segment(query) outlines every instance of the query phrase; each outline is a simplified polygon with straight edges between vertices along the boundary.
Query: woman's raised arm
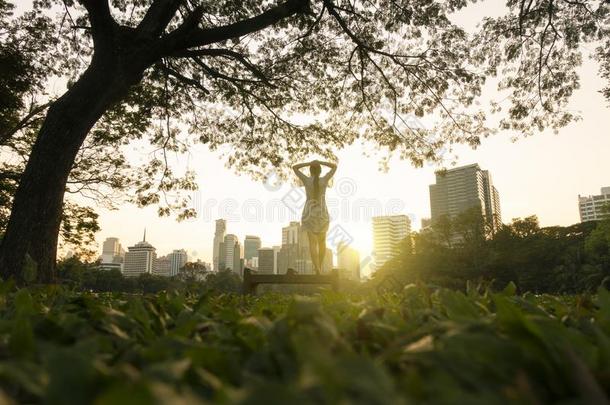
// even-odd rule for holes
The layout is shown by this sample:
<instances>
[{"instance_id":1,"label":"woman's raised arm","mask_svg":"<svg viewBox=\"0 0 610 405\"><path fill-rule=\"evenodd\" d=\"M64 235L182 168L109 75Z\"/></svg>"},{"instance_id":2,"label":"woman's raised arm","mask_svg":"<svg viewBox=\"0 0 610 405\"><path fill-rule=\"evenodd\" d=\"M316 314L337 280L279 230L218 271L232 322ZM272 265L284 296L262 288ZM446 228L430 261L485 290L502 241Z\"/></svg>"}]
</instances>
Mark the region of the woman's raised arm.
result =
<instances>
[{"instance_id":1,"label":"woman's raised arm","mask_svg":"<svg viewBox=\"0 0 610 405\"><path fill-rule=\"evenodd\" d=\"M310 162L305 162L307 163L301 163L293 165L292 168L295 173L297 177L303 181L303 180L308 177L299 169L306 167L310 165Z\"/></svg>"},{"instance_id":2,"label":"woman's raised arm","mask_svg":"<svg viewBox=\"0 0 610 405\"><path fill-rule=\"evenodd\" d=\"M325 179L329 179L335 174L337 167L338 166L334 163L330 162L324 162L320 161L319 163L322 165L330 168L329 172L324 176Z\"/></svg>"}]
</instances>

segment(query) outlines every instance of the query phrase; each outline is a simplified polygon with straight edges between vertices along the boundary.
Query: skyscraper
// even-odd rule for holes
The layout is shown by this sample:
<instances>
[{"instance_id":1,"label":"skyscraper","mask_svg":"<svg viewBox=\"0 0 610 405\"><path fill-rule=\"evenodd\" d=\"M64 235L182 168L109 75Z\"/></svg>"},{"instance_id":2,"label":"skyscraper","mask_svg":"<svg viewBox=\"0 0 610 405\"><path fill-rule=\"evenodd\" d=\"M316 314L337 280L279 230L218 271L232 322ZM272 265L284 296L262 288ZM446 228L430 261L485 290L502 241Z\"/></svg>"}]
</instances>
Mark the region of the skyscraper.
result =
<instances>
[{"instance_id":1,"label":"skyscraper","mask_svg":"<svg viewBox=\"0 0 610 405\"><path fill-rule=\"evenodd\" d=\"M396 254L401 241L409 235L411 228L410 220L408 216L404 215L394 215L392 216L383 216L373 217L373 237L374 247L375 267L379 268L388 260Z\"/></svg>"},{"instance_id":2,"label":"skyscraper","mask_svg":"<svg viewBox=\"0 0 610 405\"><path fill-rule=\"evenodd\" d=\"M139 242L135 246L128 247L128 251L125 255L125 261L123 270L123 274L127 277L134 277L145 273L152 274L154 269L156 257L156 250L150 243L146 242L146 233L145 231L143 241Z\"/></svg>"},{"instance_id":3,"label":"skyscraper","mask_svg":"<svg viewBox=\"0 0 610 405\"><path fill-rule=\"evenodd\" d=\"M497 190L493 185L490 173L486 170L481 170L478 164L469 165L448 170L436 172L436 183L429 186L430 193L431 219L433 223L445 216L452 218L472 208L479 208L486 223L493 231L497 230L501 224L501 216L499 194Z\"/></svg>"},{"instance_id":4,"label":"skyscraper","mask_svg":"<svg viewBox=\"0 0 610 405\"><path fill-rule=\"evenodd\" d=\"M579 209L581 222L597 220L608 218L610 213L604 210L610 205L610 186L601 188L601 192L600 195L586 196L578 196L579 204Z\"/></svg>"},{"instance_id":5,"label":"skyscraper","mask_svg":"<svg viewBox=\"0 0 610 405\"><path fill-rule=\"evenodd\" d=\"M109 237L103 242L102 249L102 254L100 258L101 262L105 264L112 263L123 263L123 259L125 253L120 243L118 238L114 237Z\"/></svg>"},{"instance_id":6,"label":"skyscraper","mask_svg":"<svg viewBox=\"0 0 610 405\"><path fill-rule=\"evenodd\" d=\"M360 279L360 256L358 251L348 246L340 243L337 249L338 263L338 268L343 272L345 277L352 280L359 281Z\"/></svg>"},{"instance_id":7,"label":"skyscraper","mask_svg":"<svg viewBox=\"0 0 610 405\"><path fill-rule=\"evenodd\" d=\"M258 255L258 273L267 274L275 274L274 270L275 268L275 253L273 248L260 248L257 253Z\"/></svg>"},{"instance_id":8,"label":"skyscraper","mask_svg":"<svg viewBox=\"0 0 610 405\"><path fill-rule=\"evenodd\" d=\"M170 263L170 276L176 276L179 272L182 267L186 264L188 260L188 256L187 252L183 249L173 250L168 256Z\"/></svg>"},{"instance_id":9,"label":"skyscraper","mask_svg":"<svg viewBox=\"0 0 610 405\"><path fill-rule=\"evenodd\" d=\"M241 250L239 241L236 235L231 234L227 234L219 247L219 268L223 270L230 270L241 276L241 260L240 254Z\"/></svg>"},{"instance_id":10,"label":"skyscraper","mask_svg":"<svg viewBox=\"0 0 610 405\"><path fill-rule=\"evenodd\" d=\"M161 276L167 277L171 276L171 261L169 256L163 256L155 259L153 270L153 274Z\"/></svg>"},{"instance_id":11,"label":"skyscraper","mask_svg":"<svg viewBox=\"0 0 610 405\"><path fill-rule=\"evenodd\" d=\"M300 222L296 221L292 221L288 226L282 228L282 244L280 250L278 261L278 273L285 274L288 268L294 269L297 273L304 274L310 274L314 273L313 264L310 257L308 239L306 233L302 230Z\"/></svg>"},{"instance_id":12,"label":"skyscraper","mask_svg":"<svg viewBox=\"0 0 610 405\"><path fill-rule=\"evenodd\" d=\"M262 248L258 249L258 272L268 274L279 274L280 262L280 258L281 246L275 246L268 248L270 247Z\"/></svg>"},{"instance_id":13,"label":"skyscraper","mask_svg":"<svg viewBox=\"0 0 610 405\"><path fill-rule=\"evenodd\" d=\"M220 244L224 241L226 230L226 221L223 219L217 219L215 223L216 227L215 232L213 243L213 271L225 270L220 267Z\"/></svg>"},{"instance_id":14,"label":"skyscraper","mask_svg":"<svg viewBox=\"0 0 610 405\"><path fill-rule=\"evenodd\" d=\"M254 267L253 266L252 260L254 257L258 257L258 250L261 246L261 241L260 237L252 235L246 235L244 242L244 261L246 266Z\"/></svg>"}]
</instances>

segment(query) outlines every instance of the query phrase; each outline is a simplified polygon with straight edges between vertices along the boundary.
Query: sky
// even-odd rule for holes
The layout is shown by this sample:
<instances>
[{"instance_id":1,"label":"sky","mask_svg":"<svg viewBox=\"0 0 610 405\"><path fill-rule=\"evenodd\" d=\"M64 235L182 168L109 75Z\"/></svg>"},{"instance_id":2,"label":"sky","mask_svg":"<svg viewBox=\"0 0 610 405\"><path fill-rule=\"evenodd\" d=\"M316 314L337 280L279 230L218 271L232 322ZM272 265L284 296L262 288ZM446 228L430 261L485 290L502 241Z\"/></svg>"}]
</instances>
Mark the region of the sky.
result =
<instances>
[{"instance_id":1,"label":"sky","mask_svg":"<svg viewBox=\"0 0 610 405\"><path fill-rule=\"evenodd\" d=\"M602 186L610 186L610 116L607 102L598 91L604 84L597 74L597 65L587 59L581 70L581 87L572 98L570 108L581 113L582 120L565 127L556 134L548 131L513 142L510 134L501 132L484 140L476 150L465 147L457 148L457 165L476 163L491 173L494 185L499 190L503 222L509 222L512 218L537 215L543 226L572 224L579 221L578 195L598 194ZM211 261L214 220L223 217L228 220L227 231L237 235L241 241L248 234L261 236L263 246L279 245L281 241L281 228L299 217L298 208L293 212L281 200L292 201L301 194L290 184L276 184L272 179L268 183L256 182L225 167L223 159L203 146L197 146L190 151L190 166L197 173L199 189L193 196L199 217L178 223L172 218L158 218L155 207L142 209L127 204L116 210L98 209L101 230L96 236L99 245L108 237L118 237L125 248L141 240L143 232L147 228L147 240L156 247L160 256L180 247L186 249L191 260ZM411 218L413 230L419 229L421 219L430 216L428 186L434 182L434 166L426 165L422 168L414 168L408 161L392 160L387 172L379 171L379 158L363 156L370 146L357 144L337 152L339 163L333 187L328 193L329 207L332 219L331 225L353 238L353 244L364 258L372 251L372 234L370 218L372 214L406 214ZM480 19L481 2L458 15L459 23L468 29L474 28ZM490 15L502 12L502 3L495 0L485 2L485 10ZM353 207L366 207L359 210Z\"/></svg>"}]
</instances>

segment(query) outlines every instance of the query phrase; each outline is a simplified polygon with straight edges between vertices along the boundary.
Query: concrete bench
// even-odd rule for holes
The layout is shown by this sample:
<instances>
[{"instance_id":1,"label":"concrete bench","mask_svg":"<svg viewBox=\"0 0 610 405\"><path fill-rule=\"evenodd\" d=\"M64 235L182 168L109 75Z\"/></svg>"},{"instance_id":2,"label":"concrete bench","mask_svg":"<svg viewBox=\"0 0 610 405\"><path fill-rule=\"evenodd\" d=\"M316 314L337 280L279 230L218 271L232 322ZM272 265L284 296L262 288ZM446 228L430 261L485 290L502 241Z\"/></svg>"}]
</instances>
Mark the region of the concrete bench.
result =
<instances>
[{"instance_id":1,"label":"concrete bench","mask_svg":"<svg viewBox=\"0 0 610 405\"><path fill-rule=\"evenodd\" d=\"M278 274L257 274L248 268L245 268L243 274L243 294L254 294L258 285L263 284L294 284L323 285L330 285L333 291L338 291L339 283L339 273L337 269L333 269L329 274L300 274L296 273Z\"/></svg>"}]
</instances>

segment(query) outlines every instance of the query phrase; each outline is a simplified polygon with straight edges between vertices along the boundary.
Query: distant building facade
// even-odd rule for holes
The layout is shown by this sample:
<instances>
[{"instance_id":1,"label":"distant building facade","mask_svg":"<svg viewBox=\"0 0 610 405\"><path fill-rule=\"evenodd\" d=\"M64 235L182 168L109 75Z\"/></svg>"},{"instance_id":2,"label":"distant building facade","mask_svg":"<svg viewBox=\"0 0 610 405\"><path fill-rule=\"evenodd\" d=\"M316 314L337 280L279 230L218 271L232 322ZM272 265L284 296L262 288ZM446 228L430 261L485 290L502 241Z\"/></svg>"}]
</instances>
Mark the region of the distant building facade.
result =
<instances>
[{"instance_id":1,"label":"distant building facade","mask_svg":"<svg viewBox=\"0 0 610 405\"><path fill-rule=\"evenodd\" d=\"M146 234L144 234L144 240L131 247L128 247L128 251L125 255L123 271L124 276L129 277L136 277L142 274L148 273L149 274L153 274L155 268L156 254L156 250L150 243L146 242Z\"/></svg>"},{"instance_id":2,"label":"distant building facade","mask_svg":"<svg viewBox=\"0 0 610 405\"><path fill-rule=\"evenodd\" d=\"M105 263L101 262L97 267L98 270L118 270L122 272L123 268L123 264L121 263Z\"/></svg>"},{"instance_id":3,"label":"distant building facade","mask_svg":"<svg viewBox=\"0 0 610 405\"><path fill-rule=\"evenodd\" d=\"M313 264L310 258L308 239L306 232L302 230L300 222L296 221L292 221L288 226L282 228L282 246L281 244L278 260L278 274L285 274L290 267L300 274L314 274Z\"/></svg>"},{"instance_id":4,"label":"distant building facade","mask_svg":"<svg viewBox=\"0 0 610 405\"><path fill-rule=\"evenodd\" d=\"M501 214L499 193L493 185L490 173L486 170L482 170L477 163L448 170L436 172L436 183L429 186L432 224L444 216L452 218L472 208L479 208L486 223L494 233L501 225Z\"/></svg>"},{"instance_id":5,"label":"distant building facade","mask_svg":"<svg viewBox=\"0 0 610 405\"><path fill-rule=\"evenodd\" d=\"M163 256L155 259L153 274L160 276L168 277L172 276L171 271L171 259L167 256Z\"/></svg>"},{"instance_id":6,"label":"distant building facade","mask_svg":"<svg viewBox=\"0 0 610 405\"><path fill-rule=\"evenodd\" d=\"M605 209L610 205L610 186L601 188L601 193L598 195L583 196L579 195L578 197L580 218L582 222L601 220L609 217L610 215Z\"/></svg>"},{"instance_id":7,"label":"distant building facade","mask_svg":"<svg viewBox=\"0 0 610 405\"><path fill-rule=\"evenodd\" d=\"M226 232L226 221L223 219L217 219L215 223L215 232L213 242L213 271L225 270L220 266L220 258L221 254L220 249L220 245L224 240Z\"/></svg>"},{"instance_id":8,"label":"distant building facade","mask_svg":"<svg viewBox=\"0 0 610 405\"><path fill-rule=\"evenodd\" d=\"M408 215L393 215L391 216L381 216L373 217L373 241L374 249L375 267L378 268L382 266L398 252L399 243L411 233L411 224Z\"/></svg>"},{"instance_id":9,"label":"distant building facade","mask_svg":"<svg viewBox=\"0 0 610 405\"><path fill-rule=\"evenodd\" d=\"M219 247L219 269L224 270L230 270L241 276L241 249L239 241L236 235L231 234L227 234Z\"/></svg>"},{"instance_id":10,"label":"distant building facade","mask_svg":"<svg viewBox=\"0 0 610 405\"><path fill-rule=\"evenodd\" d=\"M360 256L358 251L354 249L347 245L341 244L337 248L337 257L338 261L337 266L344 277L356 281L360 281Z\"/></svg>"},{"instance_id":11,"label":"distant building facade","mask_svg":"<svg viewBox=\"0 0 610 405\"><path fill-rule=\"evenodd\" d=\"M114 266L104 266L103 269L117 268L121 269L124 259L125 252L120 243L118 238L114 237L109 237L103 242L102 247L102 254L100 257L100 264L111 264Z\"/></svg>"},{"instance_id":12,"label":"distant building facade","mask_svg":"<svg viewBox=\"0 0 610 405\"><path fill-rule=\"evenodd\" d=\"M258 255L258 267L257 272L263 274L275 274L276 268L275 252L273 248L259 248L257 253Z\"/></svg>"},{"instance_id":13,"label":"distant building facade","mask_svg":"<svg viewBox=\"0 0 610 405\"><path fill-rule=\"evenodd\" d=\"M261 241L260 237L252 235L246 235L244 242L244 259L247 260L258 256L258 250L261 246Z\"/></svg>"},{"instance_id":14,"label":"distant building facade","mask_svg":"<svg viewBox=\"0 0 610 405\"><path fill-rule=\"evenodd\" d=\"M187 252L183 249L179 249L177 250L173 250L169 255L168 253L168 258L170 262L170 276L176 276L179 272L182 267L186 264L188 260L188 256Z\"/></svg>"},{"instance_id":15,"label":"distant building facade","mask_svg":"<svg viewBox=\"0 0 610 405\"><path fill-rule=\"evenodd\" d=\"M261 241L260 237L253 235L246 235L244 242L244 260L245 266L252 268L256 268L253 259L258 257L258 249L261 248Z\"/></svg>"}]
</instances>

